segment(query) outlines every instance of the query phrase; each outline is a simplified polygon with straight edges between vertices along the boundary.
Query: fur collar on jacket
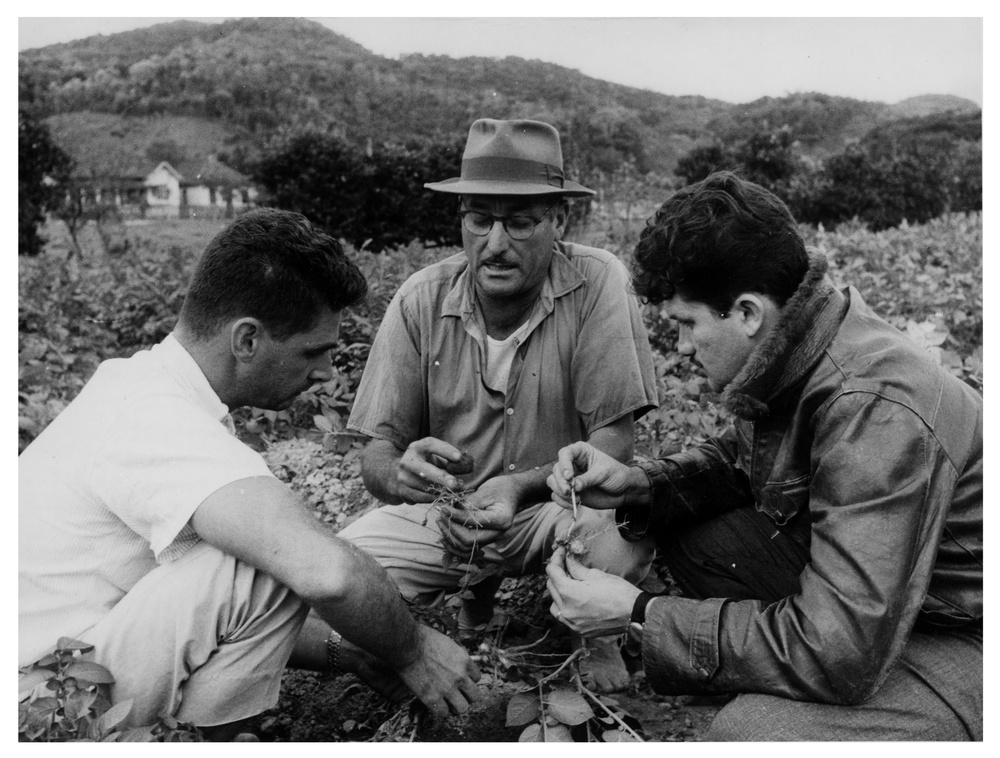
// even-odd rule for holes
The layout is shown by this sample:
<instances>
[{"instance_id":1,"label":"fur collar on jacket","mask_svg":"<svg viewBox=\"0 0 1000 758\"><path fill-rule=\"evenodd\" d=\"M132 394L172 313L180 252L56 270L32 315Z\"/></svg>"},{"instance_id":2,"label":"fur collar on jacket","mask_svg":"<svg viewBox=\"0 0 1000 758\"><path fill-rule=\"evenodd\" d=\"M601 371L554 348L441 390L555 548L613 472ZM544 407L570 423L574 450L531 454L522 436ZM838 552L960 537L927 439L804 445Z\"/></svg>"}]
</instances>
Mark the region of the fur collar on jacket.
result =
<instances>
[{"instance_id":1,"label":"fur collar on jacket","mask_svg":"<svg viewBox=\"0 0 1000 758\"><path fill-rule=\"evenodd\" d=\"M823 256L815 254L810 256L810 264L806 275L796 291L781 310L775 327L762 343L755 348L747 362L722 394L722 404L740 418L756 420L766 417L781 394L800 380L815 364L834 336L843 318L846 302L826 276L828 262Z\"/></svg>"}]
</instances>

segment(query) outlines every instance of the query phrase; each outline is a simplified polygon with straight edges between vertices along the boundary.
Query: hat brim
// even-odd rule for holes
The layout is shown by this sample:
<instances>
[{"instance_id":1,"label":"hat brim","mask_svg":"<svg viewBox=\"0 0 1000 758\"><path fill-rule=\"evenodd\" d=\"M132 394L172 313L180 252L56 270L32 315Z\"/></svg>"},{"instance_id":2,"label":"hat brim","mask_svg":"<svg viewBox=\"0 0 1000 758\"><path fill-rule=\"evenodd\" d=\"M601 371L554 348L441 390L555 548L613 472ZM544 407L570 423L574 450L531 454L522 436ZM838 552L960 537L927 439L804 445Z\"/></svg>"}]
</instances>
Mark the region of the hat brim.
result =
<instances>
[{"instance_id":1,"label":"hat brim","mask_svg":"<svg viewBox=\"0 0 1000 758\"><path fill-rule=\"evenodd\" d=\"M564 180L564 186L561 188L546 184L510 181L484 180L463 180L459 178L454 178L435 183L425 183L423 187L435 191L456 194L511 195L537 196L548 195L562 195L572 197L580 197L596 195L595 191L569 180Z\"/></svg>"}]
</instances>

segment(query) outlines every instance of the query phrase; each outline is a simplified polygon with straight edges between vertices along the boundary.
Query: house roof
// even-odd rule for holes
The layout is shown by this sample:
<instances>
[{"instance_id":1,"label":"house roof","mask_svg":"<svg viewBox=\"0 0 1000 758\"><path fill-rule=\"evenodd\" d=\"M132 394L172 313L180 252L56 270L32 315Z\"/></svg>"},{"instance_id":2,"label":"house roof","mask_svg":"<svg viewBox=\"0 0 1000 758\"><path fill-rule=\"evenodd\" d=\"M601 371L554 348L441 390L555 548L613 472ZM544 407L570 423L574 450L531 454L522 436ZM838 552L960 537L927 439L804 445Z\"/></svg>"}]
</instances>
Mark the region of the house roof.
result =
<instances>
[{"instance_id":1,"label":"house roof","mask_svg":"<svg viewBox=\"0 0 1000 758\"><path fill-rule=\"evenodd\" d=\"M185 177L181 183L187 186L202 185L232 187L246 187L251 183L249 177L234 169L220 162L213 156L209 156L193 174Z\"/></svg>"},{"instance_id":2,"label":"house roof","mask_svg":"<svg viewBox=\"0 0 1000 758\"><path fill-rule=\"evenodd\" d=\"M175 177L179 182L183 182L183 175L168 162L166 161L161 161L149 174L162 169Z\"/></svg>"}]
</instances>

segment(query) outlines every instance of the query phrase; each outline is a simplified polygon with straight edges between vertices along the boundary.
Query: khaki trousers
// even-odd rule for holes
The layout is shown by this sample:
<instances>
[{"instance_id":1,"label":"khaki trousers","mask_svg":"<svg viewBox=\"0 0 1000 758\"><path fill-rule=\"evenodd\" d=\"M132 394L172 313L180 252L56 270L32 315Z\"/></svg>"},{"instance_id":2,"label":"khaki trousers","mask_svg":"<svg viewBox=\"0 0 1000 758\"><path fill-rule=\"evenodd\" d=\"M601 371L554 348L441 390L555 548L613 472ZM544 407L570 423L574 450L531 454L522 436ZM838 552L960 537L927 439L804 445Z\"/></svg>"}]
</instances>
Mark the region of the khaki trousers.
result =
<instances>
[{"instance_id":1,"label":"khaki trousers","mask_svg":"<svg viewBox=\"0 0 1000 758\"><path fill-rule=\"evenodd\" d=\"M158 567L141 579L97 625L79 635L81 640L95 646L93 659L110 670L115 679L111 692L113 704L129 698L134 702L125 726L141 726L154 723L162 713L202 727L227 724L259 714L277 703L282 673L309 609L296 595L267 575L201 541L178 559Z\"/></svg>"}]
</instances>

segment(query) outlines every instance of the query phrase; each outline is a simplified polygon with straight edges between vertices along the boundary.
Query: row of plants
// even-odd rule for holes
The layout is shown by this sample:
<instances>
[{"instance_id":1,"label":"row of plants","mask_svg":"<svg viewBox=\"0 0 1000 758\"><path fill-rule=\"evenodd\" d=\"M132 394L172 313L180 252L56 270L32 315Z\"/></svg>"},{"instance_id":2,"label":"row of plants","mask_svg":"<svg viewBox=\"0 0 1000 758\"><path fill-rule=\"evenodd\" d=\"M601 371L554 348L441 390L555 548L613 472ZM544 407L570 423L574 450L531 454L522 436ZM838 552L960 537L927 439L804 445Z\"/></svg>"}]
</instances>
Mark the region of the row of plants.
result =
<instances>
[{"instance_id":1,"label":"row of plants","mask_svg":"<svg viewBox=\"0 0 1000 758\"><path fill-rule=\"evenodd\" d=\"M205 225L188 246L183 236L160 235L161 225L134 232L128 254L112 258L96 256L70 259L54 254L19 260L19 430L22 449L77 393L103 359L127 355L159 342L173 327L193 264L217 225ZM856 223L830 230L802 227L808 244L831 260L831 275L838 285L854 285L879 314L926 347L939 362L976 388L982 390L983 305L982 300L982 215L952 214L923 225L873 232ZM412 244L375 255L349 250L371 284L367 303L345 315L334 379L305 393L290 410L279 412L245 411L244 424L261 445L306 432L335 437L334 444L350 446L345 424L369 348L392 294L410 274L455 250ZM725 423L697 367L674 352L675 331L660 309L647 305L644 314L657 364L661 407L642 421L643 436L657 441L651 452L705 437ZM184 222L174 222L172 229L182 229Z\"/></svg>"}]
</instances>

